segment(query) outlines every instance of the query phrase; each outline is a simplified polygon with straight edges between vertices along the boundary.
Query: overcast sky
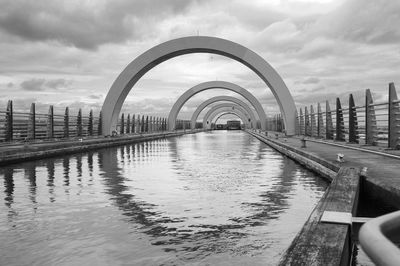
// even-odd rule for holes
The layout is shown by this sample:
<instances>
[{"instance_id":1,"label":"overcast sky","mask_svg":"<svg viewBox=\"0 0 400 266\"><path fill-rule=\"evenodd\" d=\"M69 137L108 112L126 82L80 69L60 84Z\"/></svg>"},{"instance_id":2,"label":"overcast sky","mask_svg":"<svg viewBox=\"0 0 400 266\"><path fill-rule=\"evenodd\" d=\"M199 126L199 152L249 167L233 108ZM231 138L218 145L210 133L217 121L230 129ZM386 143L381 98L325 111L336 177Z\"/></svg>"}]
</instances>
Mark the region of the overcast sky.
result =
<instances>
[{"instance_id":1,"label":"overcast sky","mask_svg":"<svg viewBox=\"0 0 400 266\"><path fill-rule=\"evenodd\" d=\"M7 99L13 99L15 109L28 109L31 102L36 102L39 110L50 104L55 105L56 112L61 112L65 106L87 110L91 108L97 111L101 108L104 98L116 77L133 59L155 45L175 38L194 35L213 36L227 39L244 45L260 55L278 71L290 90L298 107L328 100L332 102L339 95L346 106L349 93L354 93L360 103L364 101L364 89L371 88L377 101L386 99L388 82L394 82L400 88L400 0L235 0L196 1L182 0L95 0L68 0L63 1L47 0L0 0L0 108L4 110ZM172 105L183 92L199 83L214 80L222 80L235 83L247 89L259 99L268 115L278 112L276 102L269 90L256 74L236 61L212 54L191 54L168 60L148 72L132 89L123 107L124 112L167 116ZM220 95L235 95L222 90L213 90L198 94L183 107L181 118L188 118L196 106L211 96Z\"/></svg>"}]
</instances>

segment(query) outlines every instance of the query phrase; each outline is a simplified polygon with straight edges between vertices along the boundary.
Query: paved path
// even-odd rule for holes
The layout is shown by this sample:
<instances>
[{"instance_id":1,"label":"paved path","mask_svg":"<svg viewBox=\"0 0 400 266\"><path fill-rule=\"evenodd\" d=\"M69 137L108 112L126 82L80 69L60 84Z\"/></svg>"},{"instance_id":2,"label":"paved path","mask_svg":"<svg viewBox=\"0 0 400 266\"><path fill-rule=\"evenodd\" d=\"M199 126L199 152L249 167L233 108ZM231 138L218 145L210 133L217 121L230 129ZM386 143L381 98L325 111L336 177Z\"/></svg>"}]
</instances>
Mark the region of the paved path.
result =
<instances>
[{"instance_id":1,"label":"paved path","mask_svg":"<svg viewBox=\"0 0 400 266\"><path fill-rule=\"evenodd\" d=\"M289 145L294 148L303 150L324 159L329 161L338 166L358 167L361 169L365 167L367 168L365 175L365 183L369 193L378 193L375 195L370 195L384 201L400 209L400 158L393 158L364 151L356 150L345 147L341 147L321 142L306 141L306 148L301 148L301 140L295 136L290 138L286 138L272 139ZM344 162L340 163L336 161L338 153L344 154ZM372 150L379 151L383 151L385 150L375 147L371 147ZM400 154L399 150L389 152L394 155ZM333 142L333 144L347 145L346 143L338 142ZM360 145L355 145L351 144L350 147L360 147Z\"/></svg>"}]
</instances>

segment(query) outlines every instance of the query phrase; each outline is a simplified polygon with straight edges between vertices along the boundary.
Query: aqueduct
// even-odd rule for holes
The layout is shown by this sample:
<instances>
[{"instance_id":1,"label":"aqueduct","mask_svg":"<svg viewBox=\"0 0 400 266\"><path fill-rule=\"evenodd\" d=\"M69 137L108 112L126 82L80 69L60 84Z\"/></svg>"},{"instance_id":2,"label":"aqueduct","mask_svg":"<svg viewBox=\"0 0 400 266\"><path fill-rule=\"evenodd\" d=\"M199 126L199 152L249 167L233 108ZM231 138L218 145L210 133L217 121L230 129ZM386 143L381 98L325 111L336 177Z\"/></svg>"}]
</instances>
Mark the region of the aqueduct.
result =
<instances>
[{"instance_id":1,"label":"aqueduct","mask_svg":"<svg viewBox=\"0 0 400 266\"><path fill-rule=\"evenodd\" d=\"M195 129L196 122L201 111L205 109L208 106L216 102L222 101L235 103L244 108L250 116L251 120L251 124L252 128L255 128L256 122L257 121L254 113L246 103L241 100L231 96L216 96L205 101L199 105L193 114L191 118L191 129Z\"/></svg>"},{"instance_id":2,"label":"aqueduct","mask_svg":"<svg viewBox=\"0 0 400 266\"><path fill-rule=\"evenodd\" d=\"M162 62L181 55L195 53L210 53L225 56L235 60L243 64L255 72L266 84L271 90L277 101L284 120L286 131L289 136L295 134L295 114L296 108L292 97L287 87L282 79L276 71L260 56L251 50L241 45L228 40L214 37L198 36L191 36L171 40L160 44L146 51L131 62L119 75L112 85L104 101L102 108L102 130L104 135L109 135L116 129L119 114L123 104L128 94L132 88L143 75ZM262 129L265 130L265 121L262 121Z\"/></svg>"}]
</instances>

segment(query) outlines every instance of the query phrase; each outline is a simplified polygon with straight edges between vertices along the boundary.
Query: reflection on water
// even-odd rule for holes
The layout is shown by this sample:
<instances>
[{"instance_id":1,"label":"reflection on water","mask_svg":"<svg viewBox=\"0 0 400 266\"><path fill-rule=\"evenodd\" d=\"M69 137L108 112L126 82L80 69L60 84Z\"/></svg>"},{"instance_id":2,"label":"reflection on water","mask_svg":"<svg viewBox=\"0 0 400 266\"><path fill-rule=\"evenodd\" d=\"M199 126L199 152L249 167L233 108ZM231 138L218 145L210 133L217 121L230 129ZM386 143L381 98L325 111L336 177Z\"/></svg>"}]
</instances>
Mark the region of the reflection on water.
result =
<instances>
[{"instance_id":1,"label":"reflection on water","mask_svg":"<svg viewBox=\"0 0 400 266\"><path fill-rule=\"evenodd\" d=\"M4 187L0 192L0 247L1 265L74 265L79 264L122 265L273 265L277 262L305 221L326 187L326 183L290 160L282 156L251 136L242 132L222 132L202 133L175 138L141 143L59 158L55 158L15 165L0 169L0 177L3 181Z\"/></svg>"}]
</instances>

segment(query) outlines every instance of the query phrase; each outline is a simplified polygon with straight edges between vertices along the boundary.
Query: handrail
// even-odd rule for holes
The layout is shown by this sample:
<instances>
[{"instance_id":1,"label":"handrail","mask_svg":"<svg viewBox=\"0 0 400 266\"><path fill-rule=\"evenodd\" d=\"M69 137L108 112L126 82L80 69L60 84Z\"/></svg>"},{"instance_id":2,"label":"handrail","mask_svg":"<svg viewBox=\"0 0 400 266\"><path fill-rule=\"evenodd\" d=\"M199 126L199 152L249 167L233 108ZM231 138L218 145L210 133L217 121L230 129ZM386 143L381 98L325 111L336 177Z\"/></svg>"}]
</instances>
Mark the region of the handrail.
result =
<instances>
[{"instance_id":1,"label":"handrail","mask_svg":"<svg viewBox=\"0 0 400 266\"><path fill-rule=\"evenodd\" d=\"M396 211L376 218L369 221L362 226L359 233L359 239L361 246L366 253L375 264L380 265L396 266L400 264L400 249L391 241L386 237L392 233L400 231L400 211Z\"/></svg>"}]
</instances>

